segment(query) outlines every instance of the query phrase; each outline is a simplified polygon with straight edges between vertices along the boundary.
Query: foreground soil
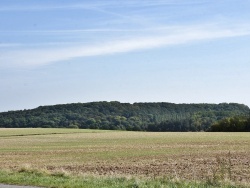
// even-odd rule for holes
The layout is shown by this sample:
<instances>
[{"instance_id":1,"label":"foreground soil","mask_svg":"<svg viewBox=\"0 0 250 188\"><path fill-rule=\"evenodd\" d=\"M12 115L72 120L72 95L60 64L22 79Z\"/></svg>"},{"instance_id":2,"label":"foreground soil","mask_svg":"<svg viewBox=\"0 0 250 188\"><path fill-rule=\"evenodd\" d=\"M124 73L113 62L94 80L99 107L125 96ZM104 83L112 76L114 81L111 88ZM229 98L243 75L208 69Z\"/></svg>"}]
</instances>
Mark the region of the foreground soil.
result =
<instances>
[{"instance_id":1,"label":"foreground soil","mask_svg":"<svg viewBox=\"0 0 250 188\"><path fill-rule=\"evenodd\" d=\"M221 153L214 156L201 156L203 155L195 156L173 156L168 158L159 156L152 159L144 157L136 157L134 162L130 162L119 160L112 162L114 163L106 162L97 162L96 164L74 165L65 165L57 167L53 166L47 166L46 168L49 170L58 171L63 169L63 170L76 173L89 173L99 175L109 175L131 176L154 177L169 177L175 179L196 180L200 180L204 181L217 179L224 180L230 180L236 182L250 182L250 175L249 154L245 153L240 153L230 154L230 159L227 153L223 154Z\"/></svg>"}]
</instances>

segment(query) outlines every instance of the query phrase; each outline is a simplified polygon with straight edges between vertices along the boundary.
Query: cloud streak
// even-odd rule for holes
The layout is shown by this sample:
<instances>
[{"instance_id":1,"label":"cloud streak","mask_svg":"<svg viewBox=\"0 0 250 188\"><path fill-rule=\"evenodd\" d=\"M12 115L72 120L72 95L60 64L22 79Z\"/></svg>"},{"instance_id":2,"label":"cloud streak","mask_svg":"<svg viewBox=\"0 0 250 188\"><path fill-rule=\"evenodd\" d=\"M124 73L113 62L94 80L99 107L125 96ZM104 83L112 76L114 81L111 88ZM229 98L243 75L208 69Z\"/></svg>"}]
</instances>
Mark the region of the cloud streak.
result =
<instances>
[{"instance_id":1,"label":"cloud streak","mask_svg":"<svg viewBox=\"0 0 250 188\"><path fill-rule=\"evenodd\" d=\"M42 11L53 10L57 10L64 9L62 10L79 9L89 9L113 7L143 7L162 6L166 5L171 6L184 6L198 4L203 4L210 1L205 0L201 1L201 0L197 1L195 0L187 2L183 2L182 0L144 0L143 3L139 0L130 0L119 2L121 1L108 0L110 1L98 1L93 3L92 1L87 1L84 3L70 3L62 5L54 5L53 3L49 5L47 3L47 5L42 3L38 5L30 5L28 4L24 5L22 4L13 6L13 5L6 6L2 6L0 7L0 11Z\"/></svg>"},{"instance_id":2,"label":"cloud streak","mask_svg":"<svg viewBox=\"0 0 250 188\"><path fill-rule=\"evenodd\" d=\"M201 41L218 39L221 38L243 36L250 34L250 29L241 30L237 29L223 29L203 27L176 27L173 32L173 28L170 32L158 32L158 34L147 36L142 37L130 38L126 40L118 40L118 39L108 42L100 44L82 46L82 45L64 47L60 47L50 48L52 47L37 49L24 49L2 52L1 51L0 58L0 67L35 67L44 65L56 62L70 60L75 58L92 56L109 55L119 53L125 53L133 51L143 50L163 47L167 46L184 44L189 43Z\"/></svg>"}]
</instances>

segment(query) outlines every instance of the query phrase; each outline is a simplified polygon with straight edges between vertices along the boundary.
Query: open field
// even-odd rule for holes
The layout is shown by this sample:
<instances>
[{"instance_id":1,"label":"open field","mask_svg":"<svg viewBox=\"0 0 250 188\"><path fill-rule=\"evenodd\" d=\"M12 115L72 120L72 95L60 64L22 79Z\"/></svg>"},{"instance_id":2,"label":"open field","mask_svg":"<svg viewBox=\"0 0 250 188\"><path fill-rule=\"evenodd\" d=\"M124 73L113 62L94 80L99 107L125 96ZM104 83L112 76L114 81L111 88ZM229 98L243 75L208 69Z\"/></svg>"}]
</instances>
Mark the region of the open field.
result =
<instances>
[{"instance_id":1,"label":"open field","mask_svg":"<svg viewBox=\"0 0 250 188\"><path fill-rule=\"evenodd\" d=\"M243 185L249 186L250 178L250 133L206 133L200 132L190 133L160 133L138 132L108 131L67 129L0 129L0 168L3 170L10 170L17 171L21 169L39 169L51 173L61 172L75 176L114 177L138 178L147 179L163 178L180 180L210 182L221 181L232 182Z\"/></svg>"}]
</instances>

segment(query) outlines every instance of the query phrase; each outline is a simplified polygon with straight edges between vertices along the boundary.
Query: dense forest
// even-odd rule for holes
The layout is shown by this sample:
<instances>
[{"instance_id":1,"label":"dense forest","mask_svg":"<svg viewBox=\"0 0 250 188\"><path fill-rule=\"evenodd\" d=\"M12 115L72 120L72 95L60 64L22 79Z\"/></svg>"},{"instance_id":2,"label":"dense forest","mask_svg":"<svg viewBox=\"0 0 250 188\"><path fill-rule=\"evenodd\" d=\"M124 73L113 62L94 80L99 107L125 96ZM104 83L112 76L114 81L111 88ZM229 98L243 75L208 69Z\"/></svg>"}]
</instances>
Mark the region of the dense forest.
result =
<instances>
[{"instance_id":1,"label":"dense forest","mask_svg":"<svg viewBox=\"0 0 250 188\"><path fill-rule=\"evenodd\" d=\"M231 117L225 118L215 123L211 126L210 131L219 132L246 132L244 131L250 132L250 116L234 116L236 117Z\"/></svg>"},{"instance_id":2,"label":"dense forest","mask_svg":"<svg viewBox=\"0 0 250 188\"><path fill-rule=\"evenodd\" d=\"M96 129L119 130L148 131L221 131L217 123L226 119L238 116L245 117L249 114L249 108L242 104L231 103L211 104L184 104L162 103L133 103L135 104L115 102L102 102L80 103L68 104L49 106L41 106L37 108L29 110L12 111L0 113L0 127L12 128L37 127L41 127L48 128L52 127L57 128L85 128Z\"/></svg>"}]
</instances>

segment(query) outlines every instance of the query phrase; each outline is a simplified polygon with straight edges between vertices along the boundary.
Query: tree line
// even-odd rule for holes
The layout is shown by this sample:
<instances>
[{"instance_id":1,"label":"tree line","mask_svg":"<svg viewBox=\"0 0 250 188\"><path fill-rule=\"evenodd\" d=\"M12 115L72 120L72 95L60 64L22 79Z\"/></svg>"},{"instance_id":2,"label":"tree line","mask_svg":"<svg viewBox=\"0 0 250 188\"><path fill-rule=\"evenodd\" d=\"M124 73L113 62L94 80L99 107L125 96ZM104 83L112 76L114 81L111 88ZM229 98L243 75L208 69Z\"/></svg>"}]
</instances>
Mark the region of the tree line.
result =
<instances>
[{"instance_id":1,"label":"tree line","mask_svg":"<svg viewBox=\"0 0 250 188\"><path fill-rule=\"evenodd\" d=\"M236 117L231 117L223 119L215 123L211 126L210 130L214 132L250 132L250 116L234 116Z\"/></svg>"},{"instance_id":2,"label":"tree line","mask_svg":"<svg viewBox=\"0 0 250 188\"><path fill-rule=\"evenodd\" d=\"M245 116L249 113L249 109L246 105L234 103L208 104L185 104L163 103L136 103L132 104L128 103L121 103L116 101L110 102L102 101L104 102L78 103L47 106L41 106L37 108L29 110L10 111L0 113L0 127L13 128L37 127L50 128L72 128L95 129L118 130L141 131L193 131L209 131L216 123L225 119L237 116Z\"/></svg>"}]
</instances>

